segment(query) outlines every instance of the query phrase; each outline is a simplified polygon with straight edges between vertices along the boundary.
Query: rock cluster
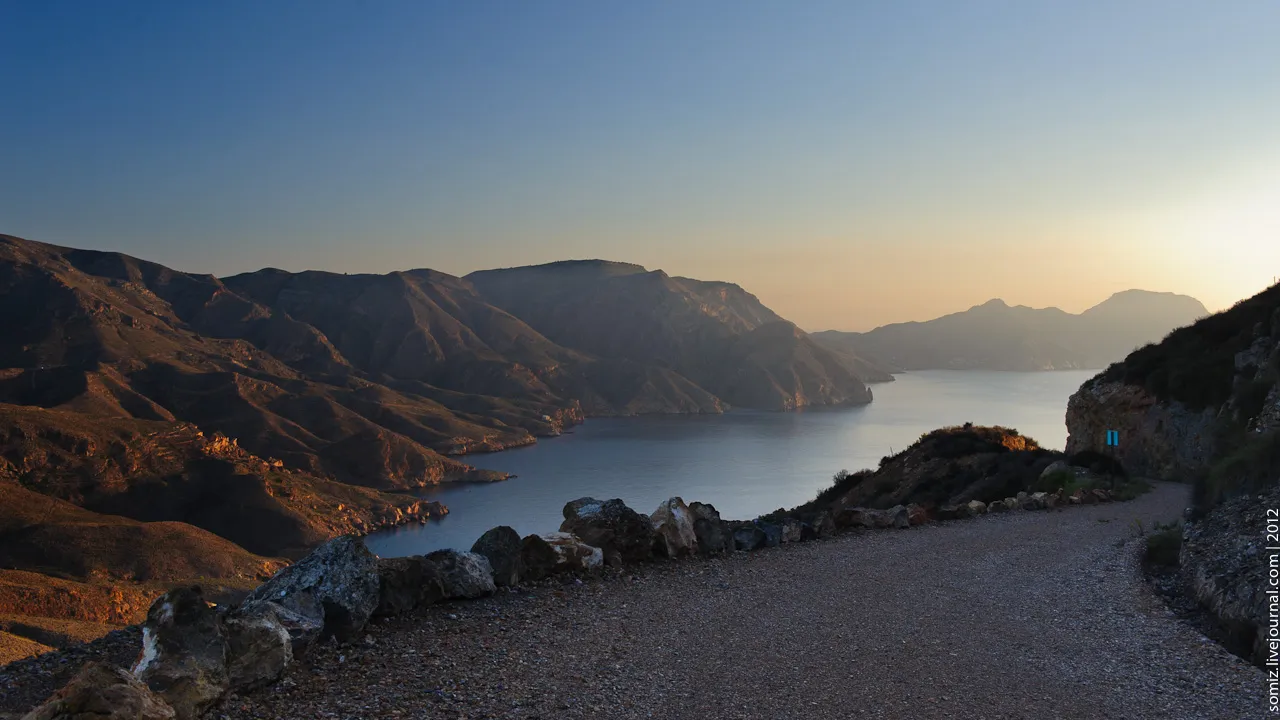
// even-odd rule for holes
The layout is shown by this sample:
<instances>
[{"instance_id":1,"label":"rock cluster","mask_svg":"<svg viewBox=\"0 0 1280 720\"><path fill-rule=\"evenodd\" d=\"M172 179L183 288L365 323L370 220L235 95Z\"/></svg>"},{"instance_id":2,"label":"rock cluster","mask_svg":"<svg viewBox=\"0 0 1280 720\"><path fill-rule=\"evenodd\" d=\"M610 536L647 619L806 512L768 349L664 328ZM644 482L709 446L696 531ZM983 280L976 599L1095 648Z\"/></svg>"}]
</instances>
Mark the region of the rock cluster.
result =
<instances>
[{"instance_id":1,"label":"rock cluster","mask_svg":"<svg viewBox=\"0 0 1280 720\"><path fill-rule=\"evenodd\" d=\"M437 602L477 598L492 594L501 586L510 586L560 573L591 573L603 566L735 551L748 551L828 537L843 529L906 528L939 520L959 519L989 512L1046 509L1067 503L1080 504L1110 500L1104 491L1079 491L1070 497L1061 492L1024 494L986 504L977 501L935 509L912 505L880 510L844 506L800 519L784 512L752 521L724 521L712 505L670 498L646 518L618 500L579 499L566 504L561 532L520 537L514 529L501 525L482 534L470 551L442 550L423 556L382 559L374 557L355 536L332 539L249 594L239 606L229 609L211 606L197 587L176 588L154 601L143 629L143 651L131 673L92 664L30 716L42 720L83 717L188 719L202 716L229 692L250 690L274 683L311 645L329 639L342 643L355 639L372 617L395 615Z\"/></svg>"}]
</instances>

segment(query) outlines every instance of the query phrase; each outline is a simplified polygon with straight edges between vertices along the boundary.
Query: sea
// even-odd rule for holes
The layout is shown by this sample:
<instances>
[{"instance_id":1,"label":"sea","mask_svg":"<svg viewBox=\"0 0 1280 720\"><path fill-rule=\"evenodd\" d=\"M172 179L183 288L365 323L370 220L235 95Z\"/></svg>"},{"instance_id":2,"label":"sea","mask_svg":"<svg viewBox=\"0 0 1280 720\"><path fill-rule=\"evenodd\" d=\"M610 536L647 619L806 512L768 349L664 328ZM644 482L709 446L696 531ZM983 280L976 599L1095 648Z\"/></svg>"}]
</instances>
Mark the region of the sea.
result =
<instances>
[{"instance_id":1,"label":"sea","mask_svg":"<svg viewBox=\"0 0 1280 720\"><path fill-rule=\"evenodd\" d=\"M866 406L775 412L736 410L717 415L667 415L590 419L559 437L543 439L529 447L462 458L475 466L512 473L514 478L496 483L447 484L421 492L421 497L442 502L451 512L441 519L378 532L365 538L368 547L383 558L420 554L443 548L468 549L483 532L497 525L510 525L522 535L558 531L565 502L582 497L619 498L646 515L670 497L713 504L725 519L747 519L806 502L827 486L838 471L877 467L881 458L905 448L931 429L968 422L1012 427L1049 448L1062 449L1066 441L1065 413L1068 397L1096 371L1014 372L933 370L898 374L894 382L871 385L875 400Z\"/></svg>"}]
</instances>

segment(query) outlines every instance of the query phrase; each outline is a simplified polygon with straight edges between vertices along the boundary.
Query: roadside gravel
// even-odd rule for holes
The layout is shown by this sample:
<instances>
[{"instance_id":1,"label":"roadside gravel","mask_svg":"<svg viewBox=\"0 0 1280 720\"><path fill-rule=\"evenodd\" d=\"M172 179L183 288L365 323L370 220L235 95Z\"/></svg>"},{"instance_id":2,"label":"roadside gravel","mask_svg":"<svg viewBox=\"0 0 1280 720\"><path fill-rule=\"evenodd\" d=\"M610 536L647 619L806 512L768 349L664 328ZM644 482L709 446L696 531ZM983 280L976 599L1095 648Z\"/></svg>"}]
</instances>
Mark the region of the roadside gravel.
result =
<instances>
[{"instance_id":1,"label":"roadside gravel","mask_svg":"<svg viewBox=\"0 0 1280 720\"><path fill-rule=\"evenodd\" d=\"M801 718L1178 718L1243 720L1265 717L1263 674L1177 620L1140 579L1138 526L1177 518L1187 500L1184 486L1163 485L1137 501L1045 512L1022 512L899 531L883 531L723 558L657 565L591 580L510 592L487 600L438 606L376 625L355 646L319 648L280 685L245 697L233 697L211 716L226 718Z\"/></svg>"}]
</instances>

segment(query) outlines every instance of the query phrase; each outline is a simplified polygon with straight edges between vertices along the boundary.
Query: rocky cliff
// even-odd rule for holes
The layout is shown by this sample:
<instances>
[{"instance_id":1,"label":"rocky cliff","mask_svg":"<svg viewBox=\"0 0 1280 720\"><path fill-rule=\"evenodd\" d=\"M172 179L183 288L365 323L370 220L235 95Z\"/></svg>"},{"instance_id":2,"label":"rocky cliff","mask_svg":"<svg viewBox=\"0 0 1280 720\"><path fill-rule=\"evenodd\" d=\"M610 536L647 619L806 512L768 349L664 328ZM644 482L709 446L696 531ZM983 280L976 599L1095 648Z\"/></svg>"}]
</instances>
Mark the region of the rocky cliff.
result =
<instances>
[{"instance_id":1,"label":"rocky cliff","mask_svg":"<svg viewBox=\"0 0 1280 720\"><path fill-rule=\"evenodd\" d=\"M1088 450L1107 452L1104 439L1106 430L1120 430L1120 447L1113 451L1130 472L1194 483L1195 504L1185 523L1180 558L1180 572L1186 593L1211 613L1227 634L1259 662L1264 624L1262 526L1263 509L1276 506L1280 472L1280 284L1225 311L1173 332L1160 343L1145 346L1083 385L1068 401L1068 452Z\"/></svg>"}]
</instances>

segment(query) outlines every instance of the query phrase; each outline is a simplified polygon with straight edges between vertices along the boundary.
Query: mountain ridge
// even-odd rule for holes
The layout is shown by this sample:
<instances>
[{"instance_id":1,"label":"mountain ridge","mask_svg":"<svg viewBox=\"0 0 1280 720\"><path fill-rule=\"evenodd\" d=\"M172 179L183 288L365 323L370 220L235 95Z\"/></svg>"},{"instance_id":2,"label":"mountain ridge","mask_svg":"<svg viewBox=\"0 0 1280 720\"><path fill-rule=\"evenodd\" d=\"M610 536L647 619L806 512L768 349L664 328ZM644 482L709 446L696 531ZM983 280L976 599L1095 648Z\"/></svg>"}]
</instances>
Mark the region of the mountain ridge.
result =
<instances>
[{"instance_id":1,"label":"mountain ridge","mask_svg":"<svg viewBox=\"0 0 1280 720\"><path fill-rule=\"evenodd\" d=\"M1080 313L1069 313L1056 307L1038 308L1009 304L999 298L930 320L888 324L863 333L825 331L812 333L815 340L832 348L855 354L897 371L936 369L971 369L1027 371L1063 369L1101 369L1123 358L1129 351L1208 314L1202 303L1184 294L1139 290L1120 291Z\"/></svg>"}]
</instances>

